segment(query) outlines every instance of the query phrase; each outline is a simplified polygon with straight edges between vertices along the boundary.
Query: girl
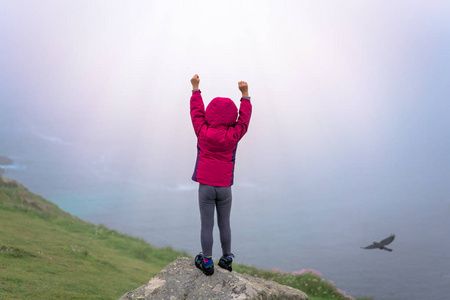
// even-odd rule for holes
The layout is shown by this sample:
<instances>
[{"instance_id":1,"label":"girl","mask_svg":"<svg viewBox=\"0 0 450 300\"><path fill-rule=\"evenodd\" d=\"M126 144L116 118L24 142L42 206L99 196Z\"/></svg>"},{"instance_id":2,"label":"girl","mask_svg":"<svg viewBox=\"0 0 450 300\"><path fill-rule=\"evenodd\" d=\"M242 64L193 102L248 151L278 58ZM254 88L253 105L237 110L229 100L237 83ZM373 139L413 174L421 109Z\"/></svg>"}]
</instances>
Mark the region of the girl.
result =
<instances>
[{"instance_id":1,"label":"girl","mask_svg":"<svg viewBox=\"0 0 450 300\"><path fill-rule=\"evenodd\" d=\"M201 240L202 252L195 257L195 265L207 275L211 275L215 272L212 257L214 210L217 210L217 217L223 256L219 259L219 266L232 272L232 260L234 256L231 252L231 239L230 216L232 200L231 186L234 179L234 169L237 144L247 131L252 111L247 82L241 81L237 84L242 94L239 113L235 104L231 99L218 97L213 99L205 110L199 87L200 80L197 74L192 77L191 82L193 88L190 103L190 112L194 130L198 140L197 145L197 158L192 179L200 184L198 192L201 223Z\"/></svg>"}]
</instances>

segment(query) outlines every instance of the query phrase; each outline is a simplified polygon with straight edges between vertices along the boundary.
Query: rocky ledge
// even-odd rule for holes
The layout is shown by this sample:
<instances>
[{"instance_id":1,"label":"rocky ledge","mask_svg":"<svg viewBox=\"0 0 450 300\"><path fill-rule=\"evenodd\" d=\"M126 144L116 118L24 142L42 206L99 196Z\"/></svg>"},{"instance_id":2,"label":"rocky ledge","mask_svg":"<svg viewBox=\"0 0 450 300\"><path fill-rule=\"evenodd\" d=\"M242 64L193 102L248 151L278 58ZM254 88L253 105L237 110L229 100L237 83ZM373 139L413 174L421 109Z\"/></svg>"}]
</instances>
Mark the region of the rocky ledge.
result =
<instances>
[{"instance_id":1,"label":"rocky ledge","mask_svg":"<svg viewBox=\"0 0 450 300\"><path fill-rule=\"evenodd\" d=\"M187 258L179 258L164 268L159 274L154 277L146 284L138 288L123 295L119 300L152 299L163 299L167 300L190 299L237 299L241 300L248 299L275 299L292 300L296 299L307 300L308 296L300 290L279 284L275 282L255 277L249 275L226 271L215 265L215 273L211 276L206 276L194 266L194 260Z\"/></svg>"}]
</instances>

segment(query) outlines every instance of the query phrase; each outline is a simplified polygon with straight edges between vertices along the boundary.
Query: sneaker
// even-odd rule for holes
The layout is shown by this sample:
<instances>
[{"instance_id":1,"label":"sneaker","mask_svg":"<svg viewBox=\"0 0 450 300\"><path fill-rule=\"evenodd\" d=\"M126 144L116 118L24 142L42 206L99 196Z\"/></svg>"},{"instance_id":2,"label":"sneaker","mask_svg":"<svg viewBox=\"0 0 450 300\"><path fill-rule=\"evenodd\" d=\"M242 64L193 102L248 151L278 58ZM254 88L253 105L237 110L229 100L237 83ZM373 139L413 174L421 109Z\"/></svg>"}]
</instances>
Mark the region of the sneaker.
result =
<instances>
[{"instance_id":1,"label":"sneaker","mask_svg":"<svg viewBox=\"0 0 450 300\"><path fill-rule=\"evenodd\" d=\"M222 268L227 270L231 272L232 270L232 266L233 258L235 257L234 254L231 253L227 255L223 255L220 259L219 262L219 266Z\"/></svg>"},{"instance_id":2,"label":"sneaker","mask_svg":"<svg viewBox=\"0 0 450 300\"><path fill-rule=\"evenodd\" d=\"M211 265L207 266L204 265L203 255L204 254L200 253L195 257L195 266L202 271L205 275L209 276L214 274L214 265L212 262Z\"/></svg>"}]
</instances>

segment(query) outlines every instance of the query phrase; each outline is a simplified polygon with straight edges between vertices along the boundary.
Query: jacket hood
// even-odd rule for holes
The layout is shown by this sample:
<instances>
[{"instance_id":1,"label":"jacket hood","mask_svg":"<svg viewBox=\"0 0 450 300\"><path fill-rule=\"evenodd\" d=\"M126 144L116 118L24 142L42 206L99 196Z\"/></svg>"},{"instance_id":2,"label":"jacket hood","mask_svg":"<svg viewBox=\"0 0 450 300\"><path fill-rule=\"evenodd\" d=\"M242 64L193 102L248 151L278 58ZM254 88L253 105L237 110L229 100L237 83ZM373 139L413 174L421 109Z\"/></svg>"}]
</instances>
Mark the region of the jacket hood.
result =
<instances>
[{"instance_id":1,"label":"jacket hood","mask_svg":"<svg viewBox=\"0 0 450 300\"><path fill-rule=\"evenodd\" d=\"M236 105L231 99L227 98L217 97L212 100L208 105L206 109L205 114L206 122L211 125L214 126L220 125L231 126L235 124L237 119L238 114L238 110Z\"/></svg>"}]
</instances>

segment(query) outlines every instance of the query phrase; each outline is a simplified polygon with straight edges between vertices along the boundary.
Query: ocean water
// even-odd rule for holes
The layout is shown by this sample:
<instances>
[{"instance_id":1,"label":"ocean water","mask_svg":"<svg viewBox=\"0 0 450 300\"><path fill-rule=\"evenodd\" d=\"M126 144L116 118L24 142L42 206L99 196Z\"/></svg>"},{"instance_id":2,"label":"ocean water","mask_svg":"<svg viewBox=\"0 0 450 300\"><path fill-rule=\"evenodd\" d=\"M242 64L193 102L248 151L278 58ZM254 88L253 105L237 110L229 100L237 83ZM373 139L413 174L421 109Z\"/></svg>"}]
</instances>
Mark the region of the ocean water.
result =
<instances>
[{"instance_id":1,"label":"ocean water","mask_svg":"<svg viewBox=\"0 0 450 300\"><path fill-rule=\"evenodd\" d=\"M430 180L429 188L416 189L413 194L404 192L405 188L415 189L413 186L383 186L368 193L366 189L355 189L343 185L338 187L322 182L311 185L291 180L281 183L239 181L239 176L233 188L232 229L232 247L237 262L267 269L280 269L286 273L306 268L314 269L352 296L371 296L375 299L448 299L450 292L450 206L448 189L438 179ZM19 181L32 191L56 203L63 209L90 222L102 224L119 231L143 238L155 246L169 246L196 255L200 250L199 232L200 226L197 198L197 184L190 180L190 168L180 175L171 177L157 168L139 168L130 157L116 158L107 147L84 144L59 137L42 135L26 128L3 127L0 131L0 155L10 156L16 164L7 167L5 176ZM396 238L390 246L395 251L365 250L359 248L386 237L395 232ZM220 244L216 227L215 234L214 257L220 257Z\"/></svg>"}]
</instances>

